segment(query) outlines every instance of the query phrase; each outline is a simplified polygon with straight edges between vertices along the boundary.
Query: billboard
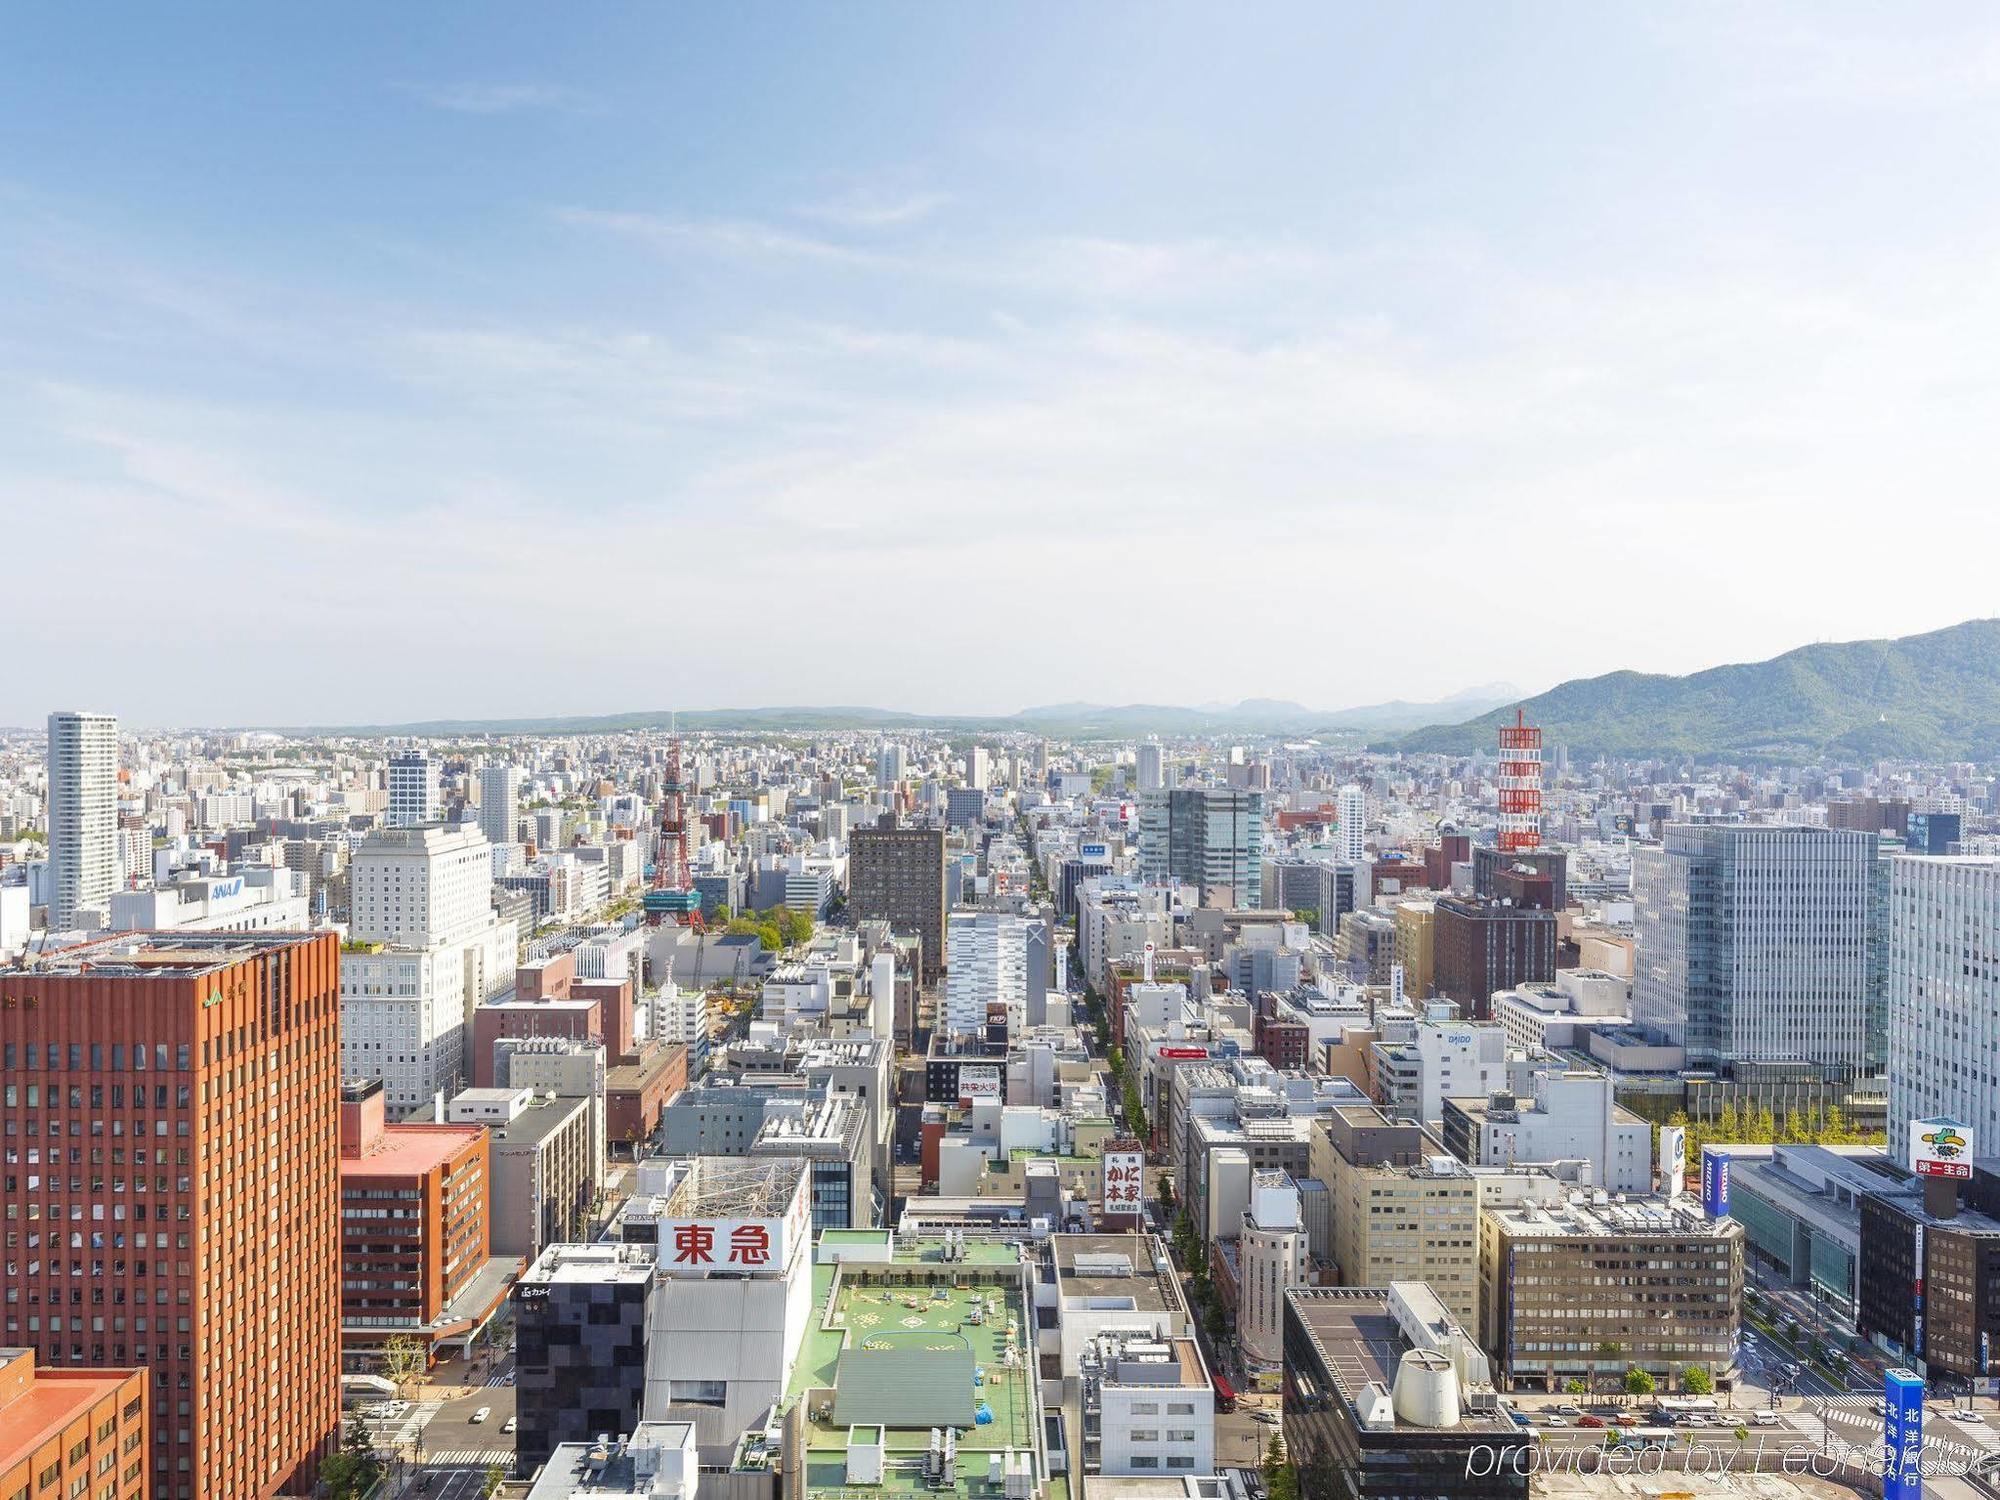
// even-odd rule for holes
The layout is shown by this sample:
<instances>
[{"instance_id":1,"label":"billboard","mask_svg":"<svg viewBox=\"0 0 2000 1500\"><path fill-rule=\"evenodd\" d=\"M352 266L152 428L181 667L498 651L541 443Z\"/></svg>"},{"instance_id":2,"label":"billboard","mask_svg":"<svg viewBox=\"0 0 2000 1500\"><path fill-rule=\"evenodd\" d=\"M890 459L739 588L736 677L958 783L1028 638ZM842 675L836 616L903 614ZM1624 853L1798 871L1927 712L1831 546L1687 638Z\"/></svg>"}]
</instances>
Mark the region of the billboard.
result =
<instances>
[{"instance_id":1,"label":"billboard","mask_svg":"<svg viewBox=\"0 0 2000 1500\"><path fill-rule=\"evenodd\" d=\"M1710 1146L1702 1146L1701 1151L1701 1182L1702 1208L1712 1219L1727 1216L1729 1212L1731 1158L1726 1151Z\"/></svg>"},{"instance_id":2,"label":"billboard","mask_svg":"<svg viewBox=\"0 0 2000 1500\"><path fill-rule=\"evenodd\" d=\"M1160 1046L1157 1056L1163 1060L1204 1060L1208 1058L1209 1052L1207 1046Z\"/></svg>"},{"instance_id":3,"label":"billboard","mask_svg":"<svg viewBox=\"0 0 2000 1500\"><path fill-rule=\"evenodd\" d=\"M1102 1159L1102 1210L1105 1215L1124 1214L1136 1215L1142 1211L1143 1186L1143 1152L1122 1147L1114 1150L1107 1150Z\"/></svg>"},{"instance_id":4,"label":"billboard","mask_svg":"<svg viewBox=\"0 0 2000 1500\"><path fill-rule=\"evenodd\" d=\"M1910 1162L1913 1171L1921 1176L1968 1180L1972 1177L1973 1133L1971 1128L1946 1117L1912 1121L1909 1126Z\"/></svg>"},{"instance_id":5,"label":"billboard","mask_svg":"<svg viewBox=\"0 0 2000 1500\"><path fill-rule=\"evenodd\" d=\"M1085 861L1108 861L1108 845L1101 843L1085 843L1080 846L1080 858Z\"/></svg>"},{"instance_id":6,"label":"billboard","mask_svg":"<svg viewBox=\"0 0 2000 1500\"><path fill-rule=\"evenodd\" d=\"M1884 1409L1883 1486L1884 1500L1921 1500L1922 1488L1921 1469L1924 1381L1908 1369L1891 1368L1884 1372Z\"/></svg>"},{"instance_id":7,"label":"billboard","mask_svg":"<svg viewBox=\"0 0 2000 1500\"><path fill-rule=\"evenodd\" d=\"M658 1263L664 1274L686 1276L719 1270L771 1276L783 1274L796 1247L804 1246L809 1253L811 1241L809 1174L801 1171L796 1189L783 1217L662 1217L657 1225Z\"/></svg>"},{"instance_id":8,"label":"billboard","mask_svg":"<svg viewBox=\"0 0 2000 1500\"><path fill-rule=\"evenodd\" d=\"M1401 963L1393 963L1390 969L1390 1002L1393 1008L1402 1008L1405 1001L1405 969Z\"/></svg>"},{"instance_id":9,"label":"billboard","mask_svg":"<svg viewBox=\"0 0 2000 1500\"><path fill-rule=\"evenodd\" d=\"M1658 1171L1660 1191L1671 1200L1680 1197L1685 1191L1685 1160L1686 1126L1662 1126L1659 1131L1658 1150Z\"/></svg>"}]
</instances>

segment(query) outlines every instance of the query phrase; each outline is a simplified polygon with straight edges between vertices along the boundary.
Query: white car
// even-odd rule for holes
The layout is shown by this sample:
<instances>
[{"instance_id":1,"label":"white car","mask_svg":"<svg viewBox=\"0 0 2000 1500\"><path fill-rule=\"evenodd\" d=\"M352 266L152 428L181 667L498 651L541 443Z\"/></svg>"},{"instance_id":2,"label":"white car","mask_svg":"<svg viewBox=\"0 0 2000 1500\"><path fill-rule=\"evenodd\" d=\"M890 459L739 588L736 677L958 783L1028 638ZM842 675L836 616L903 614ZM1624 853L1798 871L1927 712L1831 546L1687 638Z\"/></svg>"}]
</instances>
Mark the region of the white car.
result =
<instances>
[{"instance_id":1,"label":"white car","mask_svg":"<svg viewBox=\"0 0 2000 1500\"><path fill-rule=\"evenodd\" d=\"M492 1409L488 1406L482 1406L475 1411L469 1419L472 1424L479 1424L485 1422L490 1415Z\"/></svg>"},{"instance_id":2,"label":"white car","mask_svg":"<svg viewBox=\"0 0 2000 1500\"><path fill-rule=\"evenodd\" d=\"M1961 1424L1983 1424L1984 1418L1978 1411L1970 1409L1954 1410L1949 1413L1950 1419Z\"/></svg>"},{"instance_id":3,"label":"white car","mask_svg":"<svg viewBox=\"0 0 2000 1500\"><path fill-rule=\"evenodd\" d=\"M516 1429L517 1421L516 1417L510 1415L504 1422L501 1430L505 1433L513 1433Z\"/></svg>"},{"instance_id":4,"label":"white car","mask_svg":"<svg viewBox=\"0 0 2000 1500\"><path fill-rule=\"evenodd\" d=\"M1768 1410L1754 1413L1750 1418L1752 1425L1763 1427L1779 1426L1781 1420L1777 1414Z\"/></svg>"},{"instance_id":5,"label":"white car","mask_svg":"<svg viewBox=\"0 0 2000 1500\"><path fill-rule=\"evenodd\" d=\"M1258 1421L1274 1424L1279 1424L1282 1420L1281 1414L1265 1409L1259 1409L1253 1413L1254 1419Z\"/></svg>"}]
</instances>

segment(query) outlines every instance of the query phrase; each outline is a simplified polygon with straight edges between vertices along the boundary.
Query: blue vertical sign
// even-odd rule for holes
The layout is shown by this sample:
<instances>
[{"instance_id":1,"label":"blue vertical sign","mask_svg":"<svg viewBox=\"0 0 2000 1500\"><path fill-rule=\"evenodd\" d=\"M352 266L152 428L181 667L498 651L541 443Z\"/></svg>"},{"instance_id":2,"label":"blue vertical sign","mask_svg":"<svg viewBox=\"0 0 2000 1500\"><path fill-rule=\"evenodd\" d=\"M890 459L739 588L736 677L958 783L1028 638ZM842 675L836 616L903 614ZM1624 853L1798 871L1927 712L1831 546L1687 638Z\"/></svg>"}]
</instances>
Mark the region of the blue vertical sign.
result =
<instances>
[{"instance_id":1,"label":"blue vertical sign","mask_svg":"<svg viewBox=\"0 0 2000 1500\"><path fill-rule=\"evenodd\" d=\"M1908 1369L1894 1368L1884 1372L1884 1404L1885 1410L1883 1464L1884 1500L1921 1500L1922 1489L1921 1470L1924 1380Z\"/></svg>"},{"instance_id":2,"label":"blue vertical sign","mask_svg":"<svg viewBox=\"0 0 2000 1500\"><path fill-rule=\"evenodd\" d=\"M1730 1155L1712 1146L1703 1146L1701 1153L1701 1186L1703 1211L1712 1219L1728 1216L1730 1204Z\"/></svg>"}]
</instances>

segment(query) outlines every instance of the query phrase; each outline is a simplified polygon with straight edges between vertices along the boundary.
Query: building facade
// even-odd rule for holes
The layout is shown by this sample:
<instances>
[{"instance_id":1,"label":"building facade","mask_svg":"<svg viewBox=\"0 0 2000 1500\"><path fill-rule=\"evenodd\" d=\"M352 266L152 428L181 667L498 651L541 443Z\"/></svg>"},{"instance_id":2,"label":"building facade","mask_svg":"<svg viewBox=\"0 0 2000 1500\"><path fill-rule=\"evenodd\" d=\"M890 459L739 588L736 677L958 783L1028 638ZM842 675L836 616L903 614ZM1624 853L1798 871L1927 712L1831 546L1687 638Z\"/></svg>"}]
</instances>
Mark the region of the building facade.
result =
<instances>
[{"instance_id":1,"label":"building facade","mask_svg":"<svg viewBox=\"0 0 2000 1500\"><path fill-rule=\"evenodd\" d=\"M148 1385L146 1369L38 1369L34 1349L0 1347L0 1495L10 1500L82 1500L144 1500L148 1493Z\"/></svg>"},{"instance_id":2,"label":"building facade","mask_svg":"<svg viewBox=\"0 0 2000 1500\"><path fill-rule=\"evenodd\" d=\"M263 1497L306 1482L338 1437L340 1336L338 945L334 935L181 934L108 937L0 975L0 1074L5 1080L4 1124L26 1159L5 1177L5 1219L89 1222L62 1246L10 1248L5 1339L37 1349L48 1366L148 1367L152 1386L151 1491L156 1500ZM87 1286L108 1296L86 1315L71 1294ZM65 1172L43 1172L26 1164L60 1148ZM78 1145L35 1147L32 1128Z\"/></svg>"},{"instance_id":3,"label":"building facade","mask_svg":"<svg viewBox=\"0 0 2000 1500\"><path fill-rule=\"evenodd\" d=\"M48 931L61 932L75 928L83 912L104 907L119 883L120 860L117 809L118 785L117 721L112 715L64 710L48 717Z\"/></svg>"},{"instance_id":4,"label":"building facade","mask_svg":"<svg viewBox=\"0 0 2000 1500\"><path fill-rule=\"evenodd\" d=\"M1689 1067L1714 1069L1745 1062L1805 1062L1834 1079L1876 1078L1886 1067L1886 1019L1882 995L1870 986L1870 945L1878 887L1878 838L1871 832L1787 826L1669 824L1661 846L1634 850L1632 879L1636 930L1634 1022L1685 1050Z\"/></svg>"},{"instance_id":5,"label":"building facade","mask_svg":"<svg viewBox=\"0 0 2000 1500\"><path fill-rule=\"evenodd\" d=\"M883 814L873 828L856 828L848 835L848 909L856 920L886 920L897 933L914 935L920 942L921 978L926 985L935 983L945 962L945 829L899 825L893 814Z\"/></svg>"}]
</instances>

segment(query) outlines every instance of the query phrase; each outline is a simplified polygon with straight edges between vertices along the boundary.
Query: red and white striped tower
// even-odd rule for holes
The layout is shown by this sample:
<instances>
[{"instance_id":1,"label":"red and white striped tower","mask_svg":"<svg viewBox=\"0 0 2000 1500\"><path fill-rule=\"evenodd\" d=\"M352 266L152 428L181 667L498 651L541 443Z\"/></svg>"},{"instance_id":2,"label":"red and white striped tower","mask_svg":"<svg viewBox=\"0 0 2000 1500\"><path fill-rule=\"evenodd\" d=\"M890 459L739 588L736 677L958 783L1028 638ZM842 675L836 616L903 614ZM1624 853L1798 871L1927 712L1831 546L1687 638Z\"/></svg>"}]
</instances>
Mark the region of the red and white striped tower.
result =
<instances>
[{"instance_id":1,"label":"red and white striped tower","mask_svg":"<svg viewBox=\"0 0 2000 1500\"><path fill-rule=\"evenodd\" d=\"M1539 727L1526 725L1522 711L1518 709L1514 726L1500 726L1498 779L1499 819L1498 849L1505 854L1538 848L1542 805L1542 732Z\"/></svg>"}]
</instances>

